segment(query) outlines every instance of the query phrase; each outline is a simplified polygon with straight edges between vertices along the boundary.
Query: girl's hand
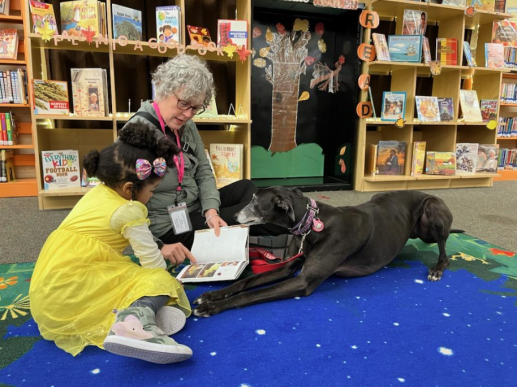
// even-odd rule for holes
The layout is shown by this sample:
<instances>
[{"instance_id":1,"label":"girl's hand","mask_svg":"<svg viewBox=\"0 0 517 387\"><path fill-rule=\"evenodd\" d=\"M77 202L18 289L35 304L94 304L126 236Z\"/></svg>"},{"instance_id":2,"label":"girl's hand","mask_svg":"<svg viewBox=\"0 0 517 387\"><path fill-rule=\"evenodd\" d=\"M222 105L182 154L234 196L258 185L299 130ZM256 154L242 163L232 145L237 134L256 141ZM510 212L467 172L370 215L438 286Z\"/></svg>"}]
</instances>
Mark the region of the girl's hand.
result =
<instances>
[{"instance_id":1,"label":"girl's hand","mask_svg":"<svg viewBox=\"0 0 517 387\"><path fill-rule=\"evenodd\" d=\"M210 209L205 212L206 223L209 228L214 229L215 235L218 236L220 235L220 227L224 227L228 226L226 222L220 217L215 209Z\"/></svg>"},{"instance_id":2,"label":"girl's hand","mask_svg":"<svg viewBox=\"0 0 517 387\"><path fill-rule=\"evenodd\" d=\"M167 244L160 250L165 259L169 260L173 265L178 265L182 263L187 257L192 263L196 263L196 260L189 250L181 243L177 243L173 244Z\"/></svg>"}]
</instances>

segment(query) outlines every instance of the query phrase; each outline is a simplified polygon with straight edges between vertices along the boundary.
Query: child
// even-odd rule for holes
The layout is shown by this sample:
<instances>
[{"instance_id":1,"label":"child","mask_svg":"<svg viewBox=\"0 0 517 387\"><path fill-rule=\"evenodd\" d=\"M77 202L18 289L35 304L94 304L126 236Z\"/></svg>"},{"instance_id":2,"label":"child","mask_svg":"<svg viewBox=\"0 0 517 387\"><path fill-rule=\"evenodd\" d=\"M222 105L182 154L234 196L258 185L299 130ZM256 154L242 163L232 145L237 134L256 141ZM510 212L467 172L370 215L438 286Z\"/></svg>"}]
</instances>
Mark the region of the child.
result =
<instances>
[{"instance_id":1,"label":"child","mask_svg":"<svg viewBox=\"0 0 517 387\"><path fill-rule=\"evenodd\" d=\"M88 176L99 178L103 183L90 190L77 204L60 226L48 238L37 261L30 287L31 311L43 337L74 356L81 352L86 345L95 345L110 352L162 364L182 361L192 357L192 350L167 336L180 330L191 311L189 302L180 283L166 271L166 264L148 228L149 222L145 205L166 172L167 164L180 150L167 136L157 140L153 131L138 124L128 124L119 134L119 140L100 152L92 150L84 159L83 163ZM121 253L129 244L142 264L137 265Z\"/></svg>"}]
</instances>

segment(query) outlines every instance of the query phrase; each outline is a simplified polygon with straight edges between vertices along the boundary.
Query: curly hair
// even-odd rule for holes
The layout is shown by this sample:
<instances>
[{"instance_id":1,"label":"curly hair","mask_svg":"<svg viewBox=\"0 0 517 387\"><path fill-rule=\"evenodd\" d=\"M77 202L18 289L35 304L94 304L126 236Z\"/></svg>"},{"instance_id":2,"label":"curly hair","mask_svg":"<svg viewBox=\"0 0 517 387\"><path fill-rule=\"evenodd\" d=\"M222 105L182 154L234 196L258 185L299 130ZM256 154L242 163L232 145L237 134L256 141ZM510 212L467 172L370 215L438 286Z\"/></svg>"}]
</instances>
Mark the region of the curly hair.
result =
<instances>
[{"instance_id":1,"label":"curly hair","mask_svg":"<svg viewBox=\"0 0 517 387\"><path fill-rule=\"evenodd\" d=\"M158 66L152 77L155 87L156 99L161 100L165 99L182 88L182 98L186 100L193 98L197 98L205 94L204 105L207 106L215 93L214 86L213 76L208 67L206 61L194 56L182 54L177 56Z\"/></svg>"},{"instance_id":2,"label":"curly hair","mask_svg":"<svg viewBox=\"0 0 517 387\"><path fill-rule=\"evenodd\" d=\"M166 160L169 167L173 166L173 156L179 154L180 150L175 143L165 136L157 139L156 132L145 124L129 122L124 127L119 133L119 139L111 145L101 151L95 150L90 151L83 159L83 166L88 176L92 177L96 177L107 186L114 189L119 185L128 182L133 182L133 187L132 198L134 199L141 188L148 184L155 182L159 177L155 173L153 168L151 175L146 180L140 180L136 173L136 163L137 159L144 159L148 160L152 163L157 157L162 157Z\"/></svg>"}]
</instances>

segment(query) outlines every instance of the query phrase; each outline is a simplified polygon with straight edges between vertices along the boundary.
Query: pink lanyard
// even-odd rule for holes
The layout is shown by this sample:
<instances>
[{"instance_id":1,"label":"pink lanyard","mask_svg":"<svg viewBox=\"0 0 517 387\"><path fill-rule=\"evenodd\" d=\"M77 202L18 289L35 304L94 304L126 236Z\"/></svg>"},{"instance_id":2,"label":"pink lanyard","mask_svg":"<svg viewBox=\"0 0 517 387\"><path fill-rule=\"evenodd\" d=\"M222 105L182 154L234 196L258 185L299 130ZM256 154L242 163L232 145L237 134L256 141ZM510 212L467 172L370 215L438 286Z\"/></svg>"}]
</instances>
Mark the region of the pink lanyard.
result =
<instances>
[{"instance_id":1,"label":"pink lanyard","mask_svg":"<svg viewBox=\"0 0 517 387\"><path fill-rule=\"evenodd\" d=\"M184 158L180 141L177 130L174 130L177 142L178 147L180 150L180 159L175 155L173 159L177 169L178 173L178 180L179 184L177 188L177 192L176 197L178 196L182 188L182 183L184 175ZM158 104L155 102L153 102L153 106L158 117L160 123L161 129L166 137L167 135L165 129L165 125L162 117L160 111Z\"/></svg>"}]
</instances>

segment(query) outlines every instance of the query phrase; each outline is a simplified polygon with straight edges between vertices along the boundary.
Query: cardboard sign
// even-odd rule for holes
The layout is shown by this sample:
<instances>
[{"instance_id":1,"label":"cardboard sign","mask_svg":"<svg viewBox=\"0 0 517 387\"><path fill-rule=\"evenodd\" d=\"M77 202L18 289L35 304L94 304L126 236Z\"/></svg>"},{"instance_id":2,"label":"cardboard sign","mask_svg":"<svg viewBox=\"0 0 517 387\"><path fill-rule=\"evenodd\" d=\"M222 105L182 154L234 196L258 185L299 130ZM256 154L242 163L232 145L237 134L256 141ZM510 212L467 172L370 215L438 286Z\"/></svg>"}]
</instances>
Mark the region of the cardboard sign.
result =
<instances>
[{"instance_id":1,"label":"cardboard sign","mask_svg":"<svg viewBox=\"0 0 517 387\"><path fill-rule=\"evenodd\" d=\"M370 74L361 74L358 80L358 84L360 88L360 89L364 91L369 89L370 81Z\"/></svg>"},{"instance_id":2,"label":"cardboard sign","mask_svg":"<svg viewBox=\"0 0 517 387\"><path fill-rule=\"evenodd\" d=\"M363 10L359 18L360 25L364 27L364 28L373 29L377 28L379 24L379 17L378 13L374 11L364 10Z\"/></svg>"},{"instance_id":3,"label":"cardboard sign","mask_svg":"<svg viewBox=\"0 0 517 387\"><path fill-rule=\"evenodd\" d=\"M360 118L368 118L372 116L373 112L372 106L371 102L361 102L357 105L356 112Z\"/></svg>"},{"instance_id":4,"label":"cardboard sign","mask_svg":"<svg viewBox=\"0 0 517 387\"><path fill-rule=\"evenodd\" d=\"M374 46L366 43L363 43L358 47L357 52L359 59L364 60L362 61L370 62L374 60L375 58L375 50Z\"/></svg>"}]
</instances>

